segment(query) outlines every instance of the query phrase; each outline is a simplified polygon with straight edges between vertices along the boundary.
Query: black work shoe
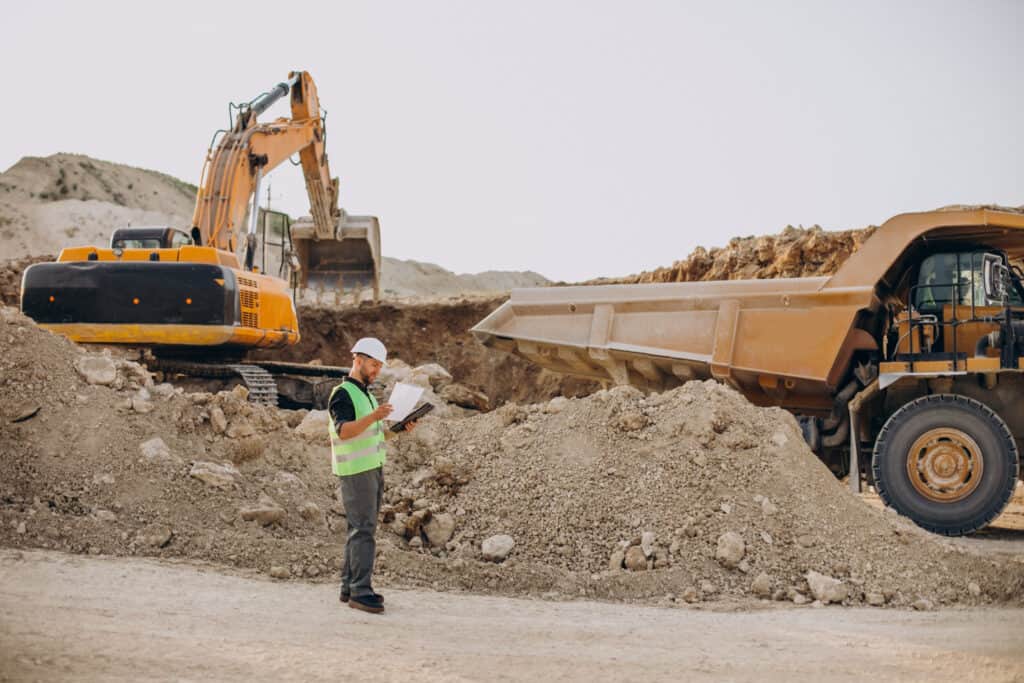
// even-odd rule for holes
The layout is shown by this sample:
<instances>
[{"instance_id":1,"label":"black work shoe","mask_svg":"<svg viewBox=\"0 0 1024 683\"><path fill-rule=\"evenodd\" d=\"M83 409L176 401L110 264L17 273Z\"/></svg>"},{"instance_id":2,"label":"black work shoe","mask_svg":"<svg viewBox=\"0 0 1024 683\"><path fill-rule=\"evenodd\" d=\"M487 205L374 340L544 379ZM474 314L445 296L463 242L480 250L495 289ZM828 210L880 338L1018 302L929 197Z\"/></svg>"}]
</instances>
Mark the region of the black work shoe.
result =
<instances>
[{"instance_id":1,"label":"black work shoe","mask_svg":"<svg viewBox=\"0 0 1024 683\"><path fill-rule=\"evenodd\" d=\"M340 594L340 602L345 603L349 602L351 596L350 592L342 591ZM382 594L376 593L372 594L373 599L383 604L384 598Z\"/></svg>"},{"instance_id":2,"label":"black work shoe","mask_svg":"<svg viewBox=\"0 0 1024 683\"><path fill-rule=\"evenodd\" d=\"M348 603L349 607L370 613L380 613L384 611L384 607L382 601L378 600L372 595L366 596L351 596Z\"/></svg>"}]
</instances>

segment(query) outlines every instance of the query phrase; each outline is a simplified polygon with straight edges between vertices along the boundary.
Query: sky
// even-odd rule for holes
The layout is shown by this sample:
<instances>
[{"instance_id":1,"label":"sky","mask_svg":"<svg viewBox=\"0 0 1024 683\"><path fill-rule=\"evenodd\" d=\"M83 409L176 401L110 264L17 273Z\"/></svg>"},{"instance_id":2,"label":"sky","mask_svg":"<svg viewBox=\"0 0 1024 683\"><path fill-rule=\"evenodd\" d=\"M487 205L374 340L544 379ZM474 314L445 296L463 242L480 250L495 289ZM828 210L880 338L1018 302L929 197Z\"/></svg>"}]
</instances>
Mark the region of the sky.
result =
<instances>
[{"instance_id":1,"label":"sky","mask_svg":"<svg viewBox=\"0 0 1024 683\"><path fill-rule=\"evenodd\" d=\"M341 178L341 204L349 213L380 216L384 255L436 263L456 272L532 270L559 281L637 273L684 258L697 246L722 246L733 236L775 233L790 224L837 230L881 223L892 215L957 203L1024 204L1024 90L1019 79L1024 66L1024 1L705 2L524 0L503 3L478 1L192 2L93 2L8 3L1 32L0 169L24 157L69 152L156 170L197 183L212 133L228 125L228 102L248 101L299 69L311 72L328 116L328 153L333 173ZM309 209L300 170L285 163L270 176L272 206L298 216ZM262 118L288 115L284 101Z\"/></svg>"}]
</instances>

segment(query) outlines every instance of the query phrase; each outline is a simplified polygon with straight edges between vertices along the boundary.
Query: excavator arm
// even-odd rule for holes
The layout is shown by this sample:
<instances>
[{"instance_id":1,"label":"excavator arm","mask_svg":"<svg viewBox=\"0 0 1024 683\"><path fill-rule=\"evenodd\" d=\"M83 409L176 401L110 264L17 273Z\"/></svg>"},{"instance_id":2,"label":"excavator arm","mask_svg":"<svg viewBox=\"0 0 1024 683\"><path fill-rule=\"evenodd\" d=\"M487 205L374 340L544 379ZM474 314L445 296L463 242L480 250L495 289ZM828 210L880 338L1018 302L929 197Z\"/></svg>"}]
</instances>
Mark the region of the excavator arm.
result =
<instances>
[{"instance_id":1,"label":"excavator arm","mask_svg":"<svg viewBox=\"0 0 1024 683\"><path fill-rule=\"evenodd\" d=\"M303 169L317 239L332 239L341 213L338 207L338 180L331 178L325 148L325 129L320 110L316 87L308 72L290 72L289 79L242 106L234 125L208 153L200 183L193 220L192 237L198 243L234 253L244 232L244 220L251 198L257 197L262 177L297 152ZM278 119L269 123L257 123L257 116L290 92L292 117ZM253 221L248 234L254 234L256 210L253 206Z\"/></svg>"}]
</instances>

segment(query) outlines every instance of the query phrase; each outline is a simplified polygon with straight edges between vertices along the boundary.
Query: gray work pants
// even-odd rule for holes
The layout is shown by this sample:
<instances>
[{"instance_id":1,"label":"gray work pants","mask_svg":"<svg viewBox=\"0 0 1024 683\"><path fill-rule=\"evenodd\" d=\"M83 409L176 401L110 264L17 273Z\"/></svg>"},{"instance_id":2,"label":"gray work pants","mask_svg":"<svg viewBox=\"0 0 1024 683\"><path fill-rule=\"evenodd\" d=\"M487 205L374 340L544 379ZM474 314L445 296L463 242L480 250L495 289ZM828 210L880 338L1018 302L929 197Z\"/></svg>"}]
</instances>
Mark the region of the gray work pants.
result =
<instances>
[{"instance_id":1,"label":"gray work pants","mask_svg":"<svg viewBox=\"0 0 1024 683\"><path fill-rule=\"evenodd\" d=\"M374 593L371 582L376 550L375 537L378 515L382 502L384 485L382 468L376 468L358 474L339 477L339 489L346 516L348 530L341 576L341 590L355 596L366 596Z\"/></svg>"}]
</instances>

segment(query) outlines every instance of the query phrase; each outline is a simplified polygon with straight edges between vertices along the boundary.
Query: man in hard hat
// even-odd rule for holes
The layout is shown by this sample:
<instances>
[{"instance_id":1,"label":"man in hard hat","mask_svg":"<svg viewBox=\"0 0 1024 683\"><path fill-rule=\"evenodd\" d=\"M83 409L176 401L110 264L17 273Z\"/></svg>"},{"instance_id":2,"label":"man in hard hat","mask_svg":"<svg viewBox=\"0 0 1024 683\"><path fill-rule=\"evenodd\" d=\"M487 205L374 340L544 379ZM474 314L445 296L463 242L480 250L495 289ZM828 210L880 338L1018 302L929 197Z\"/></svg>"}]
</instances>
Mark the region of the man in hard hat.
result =
<instances>
[{"instance_id":1,"label":"man in hard hat","mask_svg":"<svg viewBox=\"0 0 1024 683\"><path fill-rule=\"evenodd\" d=\"M390 404L379 405L367 388L377 377L386 361L387 351L383 343L376 338L366 337L358 340L352 348L353 358L350 374L332 391L329 400L329 432L331 444L333 473L339 477L341 498L345 509L348 530L341 576L341 601L354 608L373 613L383 612L383 597L373 590L371 582L376 549L374 537L383 494L383 465L386 459L384 440L386 431L382 422L393 410ZM411 430L415 423L410 423L405 429Z\"/></svg>"}]
</instances>

